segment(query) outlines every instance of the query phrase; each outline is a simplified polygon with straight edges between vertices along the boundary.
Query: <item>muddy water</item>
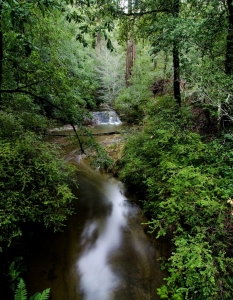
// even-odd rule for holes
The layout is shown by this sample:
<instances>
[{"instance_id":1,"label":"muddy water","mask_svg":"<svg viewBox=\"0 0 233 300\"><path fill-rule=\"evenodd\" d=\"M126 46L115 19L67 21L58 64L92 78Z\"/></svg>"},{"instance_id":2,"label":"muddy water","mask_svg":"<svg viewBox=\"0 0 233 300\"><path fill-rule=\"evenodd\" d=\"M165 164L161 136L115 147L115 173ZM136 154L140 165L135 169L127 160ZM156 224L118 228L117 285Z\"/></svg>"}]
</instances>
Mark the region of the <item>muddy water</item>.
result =
<instances>
[{"instance_id":1,"label":"muddy water","mask_svg":"<svg viewBox=\"0 0 233 300\"><path fill-rule=\"evenodd\" d=\"M77 198L75 205L75 214L70 217L64 232L55 234L47 232L38 237L38 245L31 257L28 272L28 289L30 295L46 288L51 287L51 300L140 300L159 299L155 290L162 284L164 275L160 270L157 259L162 255L166 254L166 245L150 240L143 230L141 223L146 221L139 207L132 203L125 195L124 185L108 175L102 175L81 164L77 164L76 154L68 154L67 159L75 161L78 168L78 176L77 180L79 188L74 190Z\"/></svg>"}]
</instances>

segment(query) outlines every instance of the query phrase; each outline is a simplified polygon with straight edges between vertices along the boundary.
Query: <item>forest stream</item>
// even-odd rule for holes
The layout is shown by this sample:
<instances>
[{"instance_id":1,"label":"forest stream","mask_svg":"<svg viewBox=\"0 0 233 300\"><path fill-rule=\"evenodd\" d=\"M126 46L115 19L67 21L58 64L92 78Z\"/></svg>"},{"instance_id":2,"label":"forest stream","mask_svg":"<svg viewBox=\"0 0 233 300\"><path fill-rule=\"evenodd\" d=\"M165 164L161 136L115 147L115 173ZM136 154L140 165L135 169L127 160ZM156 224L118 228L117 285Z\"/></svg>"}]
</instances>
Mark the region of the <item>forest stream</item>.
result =
<instances>
[{"instance_id":1,"label":"forest stream","mask_svg":"<svg viewBox=\"0 0 233 300\"><path fill-rule=\"evenodd\" d=\"M164 273L160 270L158 258L166 253L167 247L163 242L153 240L145 233L141 223L147 221L140 208L131 201L122 183L108 174L101 174L97 171L93 170L78 159L73 152L66 152L66 159L77 165L78 173L77 181L78 185L74 192L77 198L75 205L75 214L68 218L67 225L63 232L57 233L47 232L38 237L38 245L30 256L27 280L29 295L49 287L51 288L50 299L55 300L138 300L160 299L156 294L156 289L163 284ZM121 123L103 124L99 123L92 128L96 133L105 130L118 130Z\"/></svg>"}]
</instances>

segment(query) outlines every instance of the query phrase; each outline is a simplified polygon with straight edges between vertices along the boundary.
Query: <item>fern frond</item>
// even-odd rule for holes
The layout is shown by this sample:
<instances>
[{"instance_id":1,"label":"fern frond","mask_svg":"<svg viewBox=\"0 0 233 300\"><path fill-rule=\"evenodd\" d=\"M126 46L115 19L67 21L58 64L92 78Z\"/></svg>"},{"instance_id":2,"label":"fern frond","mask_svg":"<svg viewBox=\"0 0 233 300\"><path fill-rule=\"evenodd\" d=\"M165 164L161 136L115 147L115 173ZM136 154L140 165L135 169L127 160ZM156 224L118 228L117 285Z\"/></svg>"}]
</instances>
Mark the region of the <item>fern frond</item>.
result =
<instances>
[{"instance_id":1,"label":"fern frond","mask_svg":"<svg viewBox=\"0 0 233 300\"><path fill-rule=\"evenodd\" d=\"M47 300L49 297L50 292L50 288L46 289L42 292L42 293L39 299L40 300Z\"/></svg>"},{"instance_id":2,"label":"fern frond","mask_svg":"<svg viewBox=\"0 0 233 300\"><path fill-rule=\"evenodd\" d=\"M49 297L50 292L50 288L46 289L41 293L38 293L38 292L32 296L31 296L29 300L47 300Z\"/></svg>"},{"instance_id":3,"label":"fern frond","mask_svg":"<svg viewBox=\"0 0 233 300\"><path fill-rule=\"evenodd\" d=\"M29 300L38 300L41 294L41 293L38 292L36 293L29 298Z\"/></svg>"},{"instance_id":4,"label":"fern frond","mask_svg":"<svg viewBox=\"0 0 233 300\"><path fill-rule=\"evenodd\" d=\"M17 300L27 300L27 292L25 284L23 280L24 279L20 279L19 283L15 292L15 296L14 299Z\"/></svg>"}]
</instances>

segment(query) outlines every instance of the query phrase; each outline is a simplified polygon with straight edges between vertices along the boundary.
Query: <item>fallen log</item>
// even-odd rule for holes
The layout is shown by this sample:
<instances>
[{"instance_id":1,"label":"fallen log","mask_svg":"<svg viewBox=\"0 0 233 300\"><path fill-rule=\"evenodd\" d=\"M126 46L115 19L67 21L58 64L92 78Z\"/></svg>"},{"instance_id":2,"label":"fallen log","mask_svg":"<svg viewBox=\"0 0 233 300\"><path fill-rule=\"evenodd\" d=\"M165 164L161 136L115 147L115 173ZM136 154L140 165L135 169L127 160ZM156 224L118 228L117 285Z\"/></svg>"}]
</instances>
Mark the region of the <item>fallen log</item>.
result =
<instances>
[{"instance_id":1,"label":"fallen log","mask_svg":"<svg viewBox=\"0 0 233 300\"><path fill-rule=\"evenodd\" d=\"M94 136L110 135L116 134L120 134L120 131L111 131L111 132L95 133L90 133ZM56 134L47 133L43 134L46 136L50 136L51 138L51 136L58 137L64 137L75 136L75 134ZM87 136L87 134L84 134L84 136Z\"/></svg>"}]
</instances>

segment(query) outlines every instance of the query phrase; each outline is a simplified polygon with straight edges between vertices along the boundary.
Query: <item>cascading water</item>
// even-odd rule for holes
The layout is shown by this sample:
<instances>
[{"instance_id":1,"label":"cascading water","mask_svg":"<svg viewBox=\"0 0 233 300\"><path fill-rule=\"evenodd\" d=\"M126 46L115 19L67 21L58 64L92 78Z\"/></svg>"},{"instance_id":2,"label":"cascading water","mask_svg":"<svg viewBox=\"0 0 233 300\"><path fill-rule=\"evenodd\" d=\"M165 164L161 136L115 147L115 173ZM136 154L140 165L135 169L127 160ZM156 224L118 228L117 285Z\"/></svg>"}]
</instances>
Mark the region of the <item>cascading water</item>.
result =
<instances>
[{"instance_id":1,"label":"cascading water","mask_svg":"<svg viewBox=\"0 0 233 300\"><path fill-rule=\"evenodd\" d=\"M119 117L115 111L97 111L95 112L91 112L91 113L93 116L93 123L98 125L99 124L103 124L118 125L122 124L122 123Z\"/></svg>"}]
</instances>

